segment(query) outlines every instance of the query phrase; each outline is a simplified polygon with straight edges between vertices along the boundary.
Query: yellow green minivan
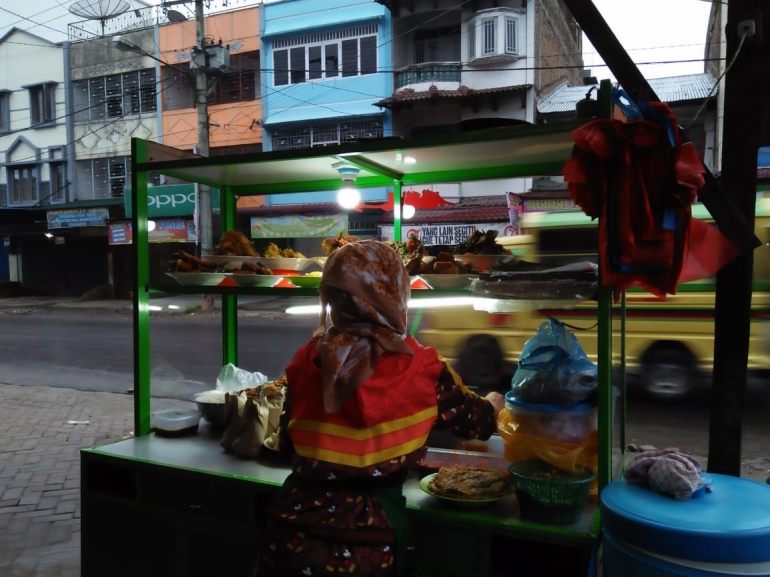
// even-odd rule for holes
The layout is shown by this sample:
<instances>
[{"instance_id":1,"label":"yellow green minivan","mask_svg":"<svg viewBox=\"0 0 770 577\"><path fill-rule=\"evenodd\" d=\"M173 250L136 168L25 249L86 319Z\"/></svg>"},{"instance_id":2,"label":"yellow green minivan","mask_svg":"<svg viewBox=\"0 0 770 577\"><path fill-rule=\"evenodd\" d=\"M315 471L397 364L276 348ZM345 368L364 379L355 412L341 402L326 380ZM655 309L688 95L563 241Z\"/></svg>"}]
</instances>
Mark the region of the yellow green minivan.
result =
<instances>
[{"instance_id":1,"label":"yellow green minivan","mask_svg":"<svg viewBox=\"0 0 770 577\"><path fill-rule=\"evenodd\" d=\"M630 389L638 389L657 399L676 400L690 397L712 372L714 353L714 324L715 278L679 284L676 295L663 299L641 290L630 290L626 293L625 364ZM550 315L568 325L592 360L596 361L597 336L595 303L586 302L569 309L535 310L498 314L475 310L469 305L461 311L450 309L425 310L418 333L420 341L435 348L451 361L455 361L463 345L472 334L490 334L498 339L508 364L514 367L525 341L533 336L538 325ZM597 262L598 231L596 222L579 210L573 211L524 213L521 220L522 235L497 239L520 258L546 263ZM750 377L764 377L770 370L770 224L770 198L759 198L756 204L755 232L763 244L754 251L754 267L751 333L748 366ZM613 331L613 365L618 368L621 360L620 309L617 305ZM697 202L693 207L693 216L706 221L712 220L704 206Z\"/></svg>"}]
</instances>

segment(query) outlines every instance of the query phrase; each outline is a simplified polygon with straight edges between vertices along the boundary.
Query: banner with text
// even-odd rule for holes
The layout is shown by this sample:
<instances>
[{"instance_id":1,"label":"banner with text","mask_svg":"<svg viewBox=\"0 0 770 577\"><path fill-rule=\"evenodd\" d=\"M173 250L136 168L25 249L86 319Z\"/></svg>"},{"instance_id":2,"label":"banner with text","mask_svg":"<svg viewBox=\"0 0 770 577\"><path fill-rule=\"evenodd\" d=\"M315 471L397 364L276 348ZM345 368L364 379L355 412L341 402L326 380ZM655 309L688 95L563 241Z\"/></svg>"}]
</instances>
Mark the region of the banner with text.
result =
<instances>
[{"instance_id":1,"label":"banner with text","mask_svg":"<svg viewBox=\"0 0 770 577\"><path fill-rule=\"evenodd\" d=\"M330 237L348 233L348 217L344 212L337 214L309 215L297 215L297 214L267 217L251 216L251 238L285 238Z\"/></svg>"},{"instance_id":2,"label":"banner with text","mask_svg":"<svg viewBox=\"0 0 770 577\"><path fill-rule=\"evenodd\" d=\"M481 231L496 230L499 237L516 235L515 229L508 223L495 223L457 224L422 225L402 225L402 240L406 241L412 233L426 246L439 245L457 245L464 241L477 230ZM393 240L393 226L379 226L381 240Z\"/></svg>"},{"instance_id":3,"label":"banner with text","mask_svg":"<svg viewBox=\"0 0 770 577\"><path fill-rule=\"evenodd\" d=\"M70 209L50 210L46 212L47 220L48 229L74 228L85 227L105 227L109 214L109 208L83 208L79 209Z\"/></svg>"},{"instance_id":4,"label":"banner with text","mask_svg":"<svg viewBox=\"0 0 770 577\"><path fill-rule=\"evenodd\" d=\"M181 219L155 220L156 228L148 233L149 238L149 242L195 242L196 238L193 220ZM125 244L132 244L132 223L129 221L115 222L109 224L108 235L110 245Z\"/></svg>"}]
</instances>

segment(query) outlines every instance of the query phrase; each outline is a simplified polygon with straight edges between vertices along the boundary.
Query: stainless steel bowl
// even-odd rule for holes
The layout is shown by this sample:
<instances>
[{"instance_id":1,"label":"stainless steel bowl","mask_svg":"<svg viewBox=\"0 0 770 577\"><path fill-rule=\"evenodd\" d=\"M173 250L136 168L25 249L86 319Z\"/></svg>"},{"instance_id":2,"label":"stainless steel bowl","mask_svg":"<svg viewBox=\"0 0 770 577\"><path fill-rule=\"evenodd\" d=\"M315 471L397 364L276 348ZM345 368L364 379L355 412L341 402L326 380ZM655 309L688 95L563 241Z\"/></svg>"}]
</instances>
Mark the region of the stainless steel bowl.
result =
<instances>
[{"instance_id":1,"label":"stainless steel bowl","mask_svg":"<svg viewBox=\"0 0 770 577\"><path fill-rule=\"evenodd\" d=\"M226 405L223 400L221 403L201 402L197 400L198 395L194 395L193 400L197 406L203 417L208 423L217 428L224 429L226 425L226 420L227 416Z\"/></svg>"}]
</instances>

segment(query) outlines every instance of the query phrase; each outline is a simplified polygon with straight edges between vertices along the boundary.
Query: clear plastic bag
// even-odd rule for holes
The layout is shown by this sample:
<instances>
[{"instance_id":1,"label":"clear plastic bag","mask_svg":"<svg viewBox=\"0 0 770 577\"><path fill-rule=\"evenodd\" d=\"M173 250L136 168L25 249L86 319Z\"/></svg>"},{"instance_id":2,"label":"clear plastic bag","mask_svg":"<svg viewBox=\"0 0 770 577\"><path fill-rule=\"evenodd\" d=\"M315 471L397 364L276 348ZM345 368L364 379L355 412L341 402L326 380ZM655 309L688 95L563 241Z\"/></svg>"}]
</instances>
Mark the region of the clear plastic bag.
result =
<instances>
[{"instance_id":1,"label":"clear plastic bag","mask_svg":"<svg viewBox=\"0 0 770 577\"><path fill-rule=\"evenodd\" d=\"M246 389L258 387L263 385L268 382L267 376L259 372L250 372L239 368L231 363L227 363L221 370L216 382L216 390L223 391L226 393L232 393Z\"/></svg>"},{"instance_id":2,"label":"clear plastic bag","mask_svg":"<svg viewBox=\"0 0 770 577\"><path fill-rule=\"evenodd\" d=\"M548 404L569 407L594 400L598 384L596 367L588 358L575 336L565 328L564 324L552 318L540 324L535 335L525 343L518 363L518 367L512 378L511 389L521 402Z\"/></svg>"}]
</instances>

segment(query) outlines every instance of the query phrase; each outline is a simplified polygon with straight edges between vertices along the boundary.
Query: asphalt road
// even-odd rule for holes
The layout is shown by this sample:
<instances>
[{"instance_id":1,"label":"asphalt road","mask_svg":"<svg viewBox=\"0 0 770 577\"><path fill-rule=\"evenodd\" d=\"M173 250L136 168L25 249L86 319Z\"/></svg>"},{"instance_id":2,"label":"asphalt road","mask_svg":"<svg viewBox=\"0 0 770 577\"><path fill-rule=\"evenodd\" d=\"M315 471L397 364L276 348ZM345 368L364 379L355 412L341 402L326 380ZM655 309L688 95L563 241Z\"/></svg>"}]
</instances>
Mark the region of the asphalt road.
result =
<instances>
[{"instance_id":1,"label":"asphalt road","mask_svg":"<svg viewBox=\"0 0 770 577\"><path fill-rule=\"evenodd\" d=\"M3 314L0 320L0 382L21 385L41 385L87 390L124 393L133 387L132 318L126 314L85 311L44 310L19 314ZM217 314L198 313L190 314L151 316L151 384L153 396L189 400L193 393L215 388L217 377L222 367L221 322ZM315 318L262 315L239 318L239 367L251 372L258 371L272 379L278 378L295 350L309 338L317 322Z\"/></svg>"},{"instance_id":2,"label":"asphalt road","mask_svg":"<svg viewBox=\"0 0 770 577\"><path fill-rule=\"evenodd\" d=\"M127 313L96 312L85 310L54 309L0 314L0 382L18 385L40 385L86 390L125 393L133 388L132 319ZM221 368L221 323L218 313L152 315L151 324L151 376L153 397L189 400L194 393L214 388ZM652 445L659 448L673 447L701 457L708 454L709 409L707 399L675 405L656 403L640 398L631 398L628 402L624 444ZM291 317L276 312L239 315L239 367L249 371L258 371L273 379L279 377L295 350L309 338L316 323L315 317ZM742 457L747 464L746 474L763 481L770 473L770 398L764 397L749 397L744 418Z\"/></svg>"}]
</instances>

